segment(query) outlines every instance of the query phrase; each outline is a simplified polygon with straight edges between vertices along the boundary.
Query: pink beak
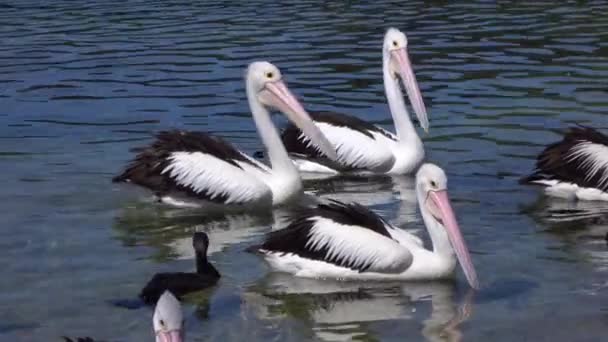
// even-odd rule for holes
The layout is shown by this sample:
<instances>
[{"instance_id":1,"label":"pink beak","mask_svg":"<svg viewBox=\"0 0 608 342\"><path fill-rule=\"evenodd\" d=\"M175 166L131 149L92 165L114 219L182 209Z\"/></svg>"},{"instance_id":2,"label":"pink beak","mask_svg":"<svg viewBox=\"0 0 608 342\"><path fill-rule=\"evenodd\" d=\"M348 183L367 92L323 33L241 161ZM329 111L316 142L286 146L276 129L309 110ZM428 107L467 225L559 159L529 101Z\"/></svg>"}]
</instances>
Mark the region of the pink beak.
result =
<instances>
[{"instance_id":1,"label":"pink beak","mask_svg":"<svg viewBox=\"0 0 608 342\"><path fill-rule=\"evenodd\" d=\"M434 209L431 205L430 210L433 215L442 222L450 240L452 247L454 250L465 275L471 287L475 289L479 289L479 283L470 255L461 233L460 229L451 206L448 195L446 190L441 190L439 191L429 191L429 196L433 203L435 208Z\"/></svg>"},{"instance_id":2,"label":"pink beak","mask_svg":"<svg viewBox=\"0 0 608 342\"><path fill-rule=\"evenodd\" d=\"M311 141L322 152L332 160L337 160L337 154L334 147L315 124L307 112L293 94L290 92L285 83L280 81L270 82L266 83L265 88L260 94L262 101L284 113L290 121L292 121Z\"/></svg>"},{"instance_id":3,"label":"pink beak","mask_svg":"<svg viewBox=\"0 0 608 342\"><path fill-rule=\"evenodd\" d=\"M181 335L181 331L177 330L170 330L172 331L164 332L158 332L157 337L158 335L158 340L161 342L183 342L182 336Z\"/></svg>"},{"instance_id":4,"label":"pink beak","mask_svg":"<svg viewBox=\"0 0 608 342\"><path fill-rule=\"evenodd\" d=\"M428 133L429 123L425 105L414 74L406 48L400 48L402 49L393 50L391 54L398 64L399 72L404 84L411 104L423 129Z\"/></svg>"}]
</instances>

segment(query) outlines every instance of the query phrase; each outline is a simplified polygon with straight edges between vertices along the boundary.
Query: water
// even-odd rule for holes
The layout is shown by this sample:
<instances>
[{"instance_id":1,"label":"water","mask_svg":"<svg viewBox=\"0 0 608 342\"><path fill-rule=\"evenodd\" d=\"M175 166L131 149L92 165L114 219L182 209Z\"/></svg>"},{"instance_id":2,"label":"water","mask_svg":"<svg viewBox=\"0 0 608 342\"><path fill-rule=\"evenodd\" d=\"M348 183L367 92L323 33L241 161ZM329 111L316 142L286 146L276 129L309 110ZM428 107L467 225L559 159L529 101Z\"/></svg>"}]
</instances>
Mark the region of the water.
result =
<instances>
[{"instance_id":1,"label":"water","mask_svg":"<svg viewBox=\"0 0 608 342\"><path fill-rule=\"evenodd\" d=\"M0 253L3 276L0 285L0 340L51 341L62 335L87 336L115 341L151 341L151 309L128 310L111 305L112 299L133 298L154 272L193 269L189 238L194 230L208 231L213 245L211 259L224 275L218 287L188 299L184 307L189 340L401 340L599 340L605 337L608 308L608 248L602 238L606 234L608 205L595 203L572 204L539 196L536 189L519 186L516 179L532 169L535 155L548 143L559 139L559 131L574 123L608 128L608 5L602 1L538 2L480 2L463 5L440 1L391 3L379 0L370 5L355 1L234 1L214 2L140 1L64 2L5 1L0 7L0 167L2 171ZM344 111L392 128L382 88L380 44L385 28L393 25L408 32L411 56L430 115L431 131L423 137L429 158L448 170L451 197L485 290L471 295L461 274L456 283L414 284L337 283L296 279L270 273L260 260L242 251L272 229L275 217L232 216L220 219L159 206L145 201L145 193L109 181L132 156L128 149L147 143L154 132L173 127L218 133L250 153L261 148L247 109L242 77L246 64L257 59L268 59L280 66L291 88L311 109ZM411 178L381 178L368 180L343 179L307 182L307 188L327 197L360 200L396 224L420 231L423 227L413 199Z\"/></svg>"}]
</instances>

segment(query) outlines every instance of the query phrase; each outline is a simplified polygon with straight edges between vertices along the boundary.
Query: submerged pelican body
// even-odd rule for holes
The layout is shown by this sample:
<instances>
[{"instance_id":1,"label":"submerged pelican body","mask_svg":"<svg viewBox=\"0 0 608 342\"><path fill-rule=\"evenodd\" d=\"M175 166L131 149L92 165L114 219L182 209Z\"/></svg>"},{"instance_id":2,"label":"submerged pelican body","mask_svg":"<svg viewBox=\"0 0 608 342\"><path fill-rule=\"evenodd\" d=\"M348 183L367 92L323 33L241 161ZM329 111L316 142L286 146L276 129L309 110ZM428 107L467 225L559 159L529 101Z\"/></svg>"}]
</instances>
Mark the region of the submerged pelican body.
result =
<instances>
[{"instance_id":1,"label":"submerged pelican body","mask_svg":"<svg viewBox=\"0 0 608 342\"><path fill-rule=\"evenodd\" d=\"M385 34L383 46L383 75L385 91L395 128L395 134L353 116L330 112L310 113L316 125L336 148L337 158L329 158L305 135L303 131L294 125L288 126L282 134L282 140L300 171L305 172L332 173L351 172L401 174L413 173L422 162L425 154L423 144L416 131L407 111L398 79L402 79L413 107L424 130L428 131L428 120L426 110L410 61L407 50L407 37L397 29L391 28Z\"/></svg>"},{"instance_id":2,"label":"submerged pelican body","mask_svg":"<svg viewBox=\"0 0 608 342\"><path fill-rule=\"evenodd\" d=\"M335 150L315 125L301 105L288 89L278 68L267 62L254 62L247 68L246 85L248 100L257 129L267 150L271 167L266 166L243 153L222 139L202 132L176 131L161 132L150 146L139 149L139 154L123 173L113 179L114 182L127 182L139 185L154 191L158 198L166 203L182 206L203 207L209 209L225 209L232 208L243 209L266 208L298 201L303 194L301 181L298 171L290 160L270 117L269 108L277 109L282 112L312 140L323 152L331 157L335 157Z\"/></svg>"},{"instance_id":3,"label":"submerged pelican body","mask_svg":"<svg viewBox=\"0 0 608 342\"><path fill-rule=\"evenodd\" d=\"M433 251L425 249L422 242L418 237L391 225L374 213L361 205L355 203L347 204L335 201L304 210L292 220L286 228L269 233L263 243L250 249L261 254L273 269L302 277L352 279L421 280L430 280L452 277L458 260L471 287L478 288L479 284L470 256L451 207L447 192L447 179L443 170L433 164L424 164L416 174L416 193L423 219L433 244Z\"/></svg>"}]
</instances>

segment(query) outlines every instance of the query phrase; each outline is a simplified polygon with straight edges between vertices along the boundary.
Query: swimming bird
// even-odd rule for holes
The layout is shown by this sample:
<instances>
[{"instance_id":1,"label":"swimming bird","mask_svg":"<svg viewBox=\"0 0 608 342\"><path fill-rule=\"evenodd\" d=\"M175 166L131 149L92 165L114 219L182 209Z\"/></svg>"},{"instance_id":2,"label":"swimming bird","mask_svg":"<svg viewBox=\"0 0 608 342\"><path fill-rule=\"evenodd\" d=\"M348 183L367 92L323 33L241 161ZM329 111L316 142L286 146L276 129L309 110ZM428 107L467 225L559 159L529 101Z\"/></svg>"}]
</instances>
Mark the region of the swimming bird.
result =
<instances>
[{"instance_id":1,"label":"swimming bird","mask_svg":"<svg viewBox=\"0 0 608 342\"><path fill-rule=\"evenodd\" d=\"M156 338L156 342L180 342L184 340L184 333L183 326L184 322L180 303L170 291L165 291L160 297L156 305L153 317L153 325Z\"/></svg>"},{"instance_id":2,"label":"swimming bird","mask_svg":"<svg viewBox=\"0 0 608 342\"><path fill-rule=\"evenodd\" d=\"M258 132L267 151L271 167L266 166L240 151L224 140L206 133L174 130L159 133L152 144L144 148L138 149L139 153L123 173L114 178L113 182L128 182L142 186L154 191L161 202L180 206L201 207L211 210L215 209L224 210L229 208L244 209L268 208L272 206L295 202L303 195L301 179L297 170L291 161L269 114L269 109L276 109L282 112L298 127L330 158L336 157L335 149L313 123L308 114L287 87L278 68L269 62L253 62L248 67L246 77L246 90L249 104Z\"/></svg>"},{"instance_id":3,"label":"swimming bird","mask_svg":"<svg viewBox=\"0 0 608 342\"><path fill-rule=\"evenodd\" d=\"M416 236L391 225L378 215L358 203L344 203L335 201L312 208L304 209L283 229L269 233L261 245L249 248L249 251L260 253L273 269L300 277L319 278L400 280L430 280L452 277L458 260L470 285L474 289L479 288L479 282L467 248L450 204L447 192L447 177L442 169L432 164L423 164L416 175L416 193L421 213L433 245L433 251L425 249L421 240Z\"/></svg>"},{"instance_id":4,"label":"swimming bird","mask_svg":"<svg viewBox=\"0 0 608 342\"><path fill-rule=\"evenodd\" d=\"M183 318L180 303L170 291L164 291L157 301L153 316L153 324L156 342L179 342L184 341ZM71 338L63 336L64 341L69 342L103 342L89 337L83 337Z\"/></svg>"},{"instance_id":5,"label":"swimming bird","mask_svg":"<svg viewBox=\"0 0 608 342\"><path fill-rule=\"evenodd\" d=\"M383 75L385 91L395 128L396 135L384 129L353 116L330 112L310 113L317 126L336 148L338 158L328 158L296 125L290 125L282 132L282 140L298 168L301 172L335 173L364 171L374 173L405 174L413 173L422 162L425 154L423 144L415 129L407 111L398 79L402 80L419 121L424 130L428 131L428 121L426 109L407 52L408 42L406 35L397 29L389 28L384 37L383 48Z\"/></svg>"},{"instance_id":6,"label":"swimming bird","mask_svg":"<svg viewBox=\"0 0 608 342\"><path fill-rule=\"evenodd\" d=\"M566 133L561 141L553 143L546 147L537 158L536 168L532 174L522 178L519 183L545 186L545 194L552 196L570 199L608 201L608 136L590 127L579 126L570 128Z\"/></svg>"},{"instance_id":7,"label":"swimming bird","mask_svg":"<svg viewBox=\"0 0 608 342\"><path fill-rule=\"evenodd\" d=\"M156 273L153 277L142 290L139 296L146 304L150 304L155 303L164 292L168 290L179 298L189 293L202 290L216 284L221 276L214 266L207 260L207 253L209 245L209 239L206 233L202 232L195 232L192 238L193 247L195 251L196 265L196 273L177 272L171 273Z\"/></svg>"}]
</instances>

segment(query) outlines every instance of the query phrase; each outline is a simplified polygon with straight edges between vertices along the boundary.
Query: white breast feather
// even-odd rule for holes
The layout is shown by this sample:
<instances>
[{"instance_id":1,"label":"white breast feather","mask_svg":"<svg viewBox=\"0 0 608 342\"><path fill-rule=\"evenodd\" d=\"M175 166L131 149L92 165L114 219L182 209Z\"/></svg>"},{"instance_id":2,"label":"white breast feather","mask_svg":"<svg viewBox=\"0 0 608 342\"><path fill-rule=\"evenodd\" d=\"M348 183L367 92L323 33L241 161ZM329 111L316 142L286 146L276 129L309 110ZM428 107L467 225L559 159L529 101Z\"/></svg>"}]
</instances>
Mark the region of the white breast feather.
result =
<instances>
[{"instance_id":1,"label":"white breast feather","mask_svg":"<svg viewBox=\"0 0 608 342\"><path fill-rule=\"evenodd\" d=\"M341 126L336 126L322 122L316 122L316 124L323 133L336 149L339 162L357 168L365 168L369 169L384 168L389 168L394 162L394 156L390 149L377 141L355 130ZM307 146L313 146L309 138L302 134L298 137L309 144Z\"/></svg>"},{"instance_id":2,"label":"white breast feather","mask_svg":"<svg viewBox=\"0 0 608 342\"><path fill-rule=\"evenodd\" d=\"M208 154L200 152L174 152L169 156L170 163L160 174L168 173L178 184L189 188L196 192L209 192L212 199L221 196L227 196L226 204L250 202L262 200L270 200L272 196L270 190L266 184L245 172L241 169L218 158Z\"/></svg>"},{"instance_id":3,"label":"white breast feather","mask_svg":"<svg viewBox=\"0 0 608 342\"><path fill-rule=\"evenodd\" d=\"M566 160L569 161L575 161L577 160L581 162L581 167L590 169L585 178L589 180L596 176L597 173L608 169L608 146L607 146L586 141L576 144L571 150ZM608 182L608 172L604 172L597 187L604 187Z\"/></svg>"},{"instance_id":4,"label":"white breast feather","mask_svg":"<svg viewBox=\"0 0 608 342\"><path fill-rule=\"evenodd\" d=\"M313 217L314 222L306 247L316 251L327 247L329 259L337 258L347 261L349 265L371 265L366 271L385 273L401 273L411 265L413 257L409 251L394 240L359 226L343 225L329 219L321 217Z\"/></svg>"}]
</instances>

